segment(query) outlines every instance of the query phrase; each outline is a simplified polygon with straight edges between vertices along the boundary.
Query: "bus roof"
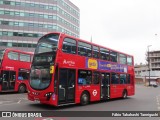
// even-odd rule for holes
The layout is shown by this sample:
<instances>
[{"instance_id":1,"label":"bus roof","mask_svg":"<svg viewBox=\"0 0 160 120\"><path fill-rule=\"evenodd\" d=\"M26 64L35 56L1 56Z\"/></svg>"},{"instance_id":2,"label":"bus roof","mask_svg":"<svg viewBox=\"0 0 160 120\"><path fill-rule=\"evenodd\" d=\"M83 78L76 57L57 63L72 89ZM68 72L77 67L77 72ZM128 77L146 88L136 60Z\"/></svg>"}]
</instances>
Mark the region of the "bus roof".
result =
<instances>
[{"instance_id":1,"label":"bus roof","mask_svg":"<svg viewBox=\"0 0 160 120\"><path fill-rule=\"evenodd\" d=\"M1 50L8 51L12 51L22 53L32 54L33 56L34 52L31 52L23 51L11 48L7 48L5 49L0 49Z\"/></svg>"},{"instance_id":2,"label":"bus roof","mask_svg":"<svg viewBox=\"0 0 160 120\"><path fill-rule=\"evenodd\" d=\"M60 32L51 32L47 34L46 35L51 34L55 33L53 34L59 34L61 37L61 35L67 37L74 39L78 41L86 42L86 43L97 46L108 49L109 50L117 52L123 54L133 57L133 55L127 54L126 53L115 50L108 47L104 47L104 46L93 43L79 38L74 37L64 33ZM42 35L42 37L43 37L43 36ZM45 35L44 35L44 36L45 36Z\"/></svg>"}]
</instances>

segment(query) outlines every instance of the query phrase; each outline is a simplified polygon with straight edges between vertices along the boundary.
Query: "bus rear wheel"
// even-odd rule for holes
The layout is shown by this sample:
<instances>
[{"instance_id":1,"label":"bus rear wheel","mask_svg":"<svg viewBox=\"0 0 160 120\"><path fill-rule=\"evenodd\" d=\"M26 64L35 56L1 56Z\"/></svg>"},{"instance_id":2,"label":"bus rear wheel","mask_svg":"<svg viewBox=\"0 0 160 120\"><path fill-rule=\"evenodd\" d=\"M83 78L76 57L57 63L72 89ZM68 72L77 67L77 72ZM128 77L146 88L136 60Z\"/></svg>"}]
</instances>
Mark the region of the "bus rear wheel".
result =
<instances>
[{"instance_id":1,"label":"bus rear wheel","mask_svg":"<svg viewBox=\"0 0 160 120\"><path fill-rule=\"evenodd\" d=\"M20 84L18 91L19 93L23 93L26 92L26 86L22 84L21 86Z\"/></svg>"},{"instance_id":2,"label":"bus rear wheel","mask_svg":"<svg viewBox=\"0 0 160 120\"><path fill-rule=\"evenodd\" d=\"M80 101L81 105L87 105L89 102L89 96L87 92L83 92L85 93L82 93Z\"/></svg>"}]
</instances>

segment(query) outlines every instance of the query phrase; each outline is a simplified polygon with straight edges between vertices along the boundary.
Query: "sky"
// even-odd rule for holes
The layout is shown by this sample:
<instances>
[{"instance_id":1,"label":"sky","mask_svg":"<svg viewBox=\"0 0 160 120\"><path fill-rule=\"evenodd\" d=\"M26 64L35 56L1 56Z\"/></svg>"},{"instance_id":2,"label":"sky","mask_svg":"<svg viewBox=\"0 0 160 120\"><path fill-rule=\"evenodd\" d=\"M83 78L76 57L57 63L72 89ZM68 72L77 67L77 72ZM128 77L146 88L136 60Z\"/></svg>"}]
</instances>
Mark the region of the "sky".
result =
<instances>
[{"instance_id":1,"label":"sky","mask_svg":"<svg viewBox=\"0 0 160 120\"><path fill-rule=\"evenodd\" d=\"M149 51L160 50L160 0L97 0L69 0L78 7L79 7L80 11L80 38L84 40L90 41L92 35L92 42L114 49L134 56L134 63L137 64L143 63L143 64L147 63L145 59L145 53L146 53L148 49L147 45L151 45L153 46L149 47Z\"/></svg>"}]
</instances>

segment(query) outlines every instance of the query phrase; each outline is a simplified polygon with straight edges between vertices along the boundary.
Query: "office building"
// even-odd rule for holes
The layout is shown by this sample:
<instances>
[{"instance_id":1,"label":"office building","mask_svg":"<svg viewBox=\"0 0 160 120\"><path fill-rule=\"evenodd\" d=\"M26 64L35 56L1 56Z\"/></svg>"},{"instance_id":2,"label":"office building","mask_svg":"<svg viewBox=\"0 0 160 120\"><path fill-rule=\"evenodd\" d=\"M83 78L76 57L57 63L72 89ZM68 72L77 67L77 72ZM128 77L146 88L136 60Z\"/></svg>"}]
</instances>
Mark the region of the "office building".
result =
<instances>
[{"instance_id":1,"label":"office building","mask_svg":"<svg viewBox=\"0 0 160 120\"><path fill-rule=\"evenodd\" d=\"M80 22L79 21L80 15L79 8L72 3L68 0L0 0L0 48L12 47L13 48L22 50L27 51L34 51L37 41L41 36L49 32L62 32L68 34L72 36L79 37L80 31L79 27Z\"/></svg>"},{"instance_id":2,"label":"office building","mask_svg":"<svg viewBox=\"0 0 160 120\"><path fill-rule=\"evenodd\" d=\"M158 82L160 83L160 50L155 50L157 51L150 51L149 54L147 52L148 57L147 55L147 60L149 60L149 67L148 64L144 65L136 65L135 68L135 77L137 80L137 82L141 83L146 82L144 83L148 83L149 80L149 78L151 83ZM150 70L150 75L149 73Z\"/></svg>"}]
</instances>

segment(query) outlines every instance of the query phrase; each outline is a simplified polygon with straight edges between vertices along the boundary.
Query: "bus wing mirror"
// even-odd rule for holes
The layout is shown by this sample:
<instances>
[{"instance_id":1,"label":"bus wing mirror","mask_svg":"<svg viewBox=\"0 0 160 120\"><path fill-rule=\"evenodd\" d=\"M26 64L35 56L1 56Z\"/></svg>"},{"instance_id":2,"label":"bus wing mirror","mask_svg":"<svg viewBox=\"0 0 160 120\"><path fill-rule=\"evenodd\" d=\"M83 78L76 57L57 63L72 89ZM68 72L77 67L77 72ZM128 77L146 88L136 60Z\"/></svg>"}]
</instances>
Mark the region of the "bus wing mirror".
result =
<instances>
[{"instance_id":1,"label":"bus wing mirror","mask_svg":"<svg viewBox=\"0 0 160 120\"><path fill-rule=\"evenodd\" d=\"M59 88L62 88L62 85L59 85Z\"/></svg>"}]
</instances>

